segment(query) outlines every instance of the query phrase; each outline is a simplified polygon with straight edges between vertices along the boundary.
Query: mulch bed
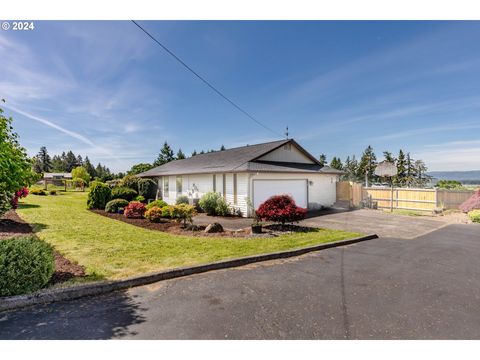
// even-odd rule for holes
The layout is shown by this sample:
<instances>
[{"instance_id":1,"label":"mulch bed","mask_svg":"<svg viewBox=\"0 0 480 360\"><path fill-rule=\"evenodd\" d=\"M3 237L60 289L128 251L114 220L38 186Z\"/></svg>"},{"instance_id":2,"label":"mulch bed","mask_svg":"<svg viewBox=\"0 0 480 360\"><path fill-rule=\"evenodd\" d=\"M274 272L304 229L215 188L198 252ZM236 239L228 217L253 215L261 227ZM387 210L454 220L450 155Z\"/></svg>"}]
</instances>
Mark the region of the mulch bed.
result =
<instances>
[{"instance_id":1,"label":"mulch bed","mask_svg":"<svg viewBox=\"0 0 480 360\"><path fill-rule=\"evenodd\" d=\"M34 233L30 225L21 219L15 211L9 210L0 220L0 241L3 239L20 237ZM49 284L56 284L77 277L81 277L85 276L85 270L83 266L76 264L72 262L56 251L54 251L55 263L55 272L50 280Z\"/></svg>"},{"instance_id":2,"label":"mulch bed","mask_svg":"<svg viewBox=\"0 0 480 360\"><path fill-rule=\"evenodd\" d=\"M306 232L317 231L318 229L310 227L287 224L284 225L278 224L263 225L263 232L260 234L252 234L250 228L234 231L228 230L218 233L204 233L205 226L201 226L199 231L188 230L183 228L181 223L166 219L159 223L153 223L146 219L138 219L126 218L124 215L116 213L109 213L102 210L89 210L95 213L109 218L121 221L140 227L153 230L165 232L177 235L181 235L211 237L238 237L242 238L261 237L273 237L287 233L300 232Z\"/></svg>"},{"instance_id":3,"label":"mulch bed","mask_svg":"<svg viewBox=\"0 0 480 360\"><path fill-rule=\"evenodd\" d=\"M250 234L242 230L236 231L232 231L226 230L220 233L206 233L203 231L205 227L201 225L200 230L196 231L188 230L183 228L181 223L166 219L159 223L154 223L145 218L140 219L126 218L124 215L116 213L109 213L102 210L89 210L95 213L106 217L124 222L140 227L152 230L160 231L178 235L213 237L245 237Z\"/></svg>"}]
</instances>

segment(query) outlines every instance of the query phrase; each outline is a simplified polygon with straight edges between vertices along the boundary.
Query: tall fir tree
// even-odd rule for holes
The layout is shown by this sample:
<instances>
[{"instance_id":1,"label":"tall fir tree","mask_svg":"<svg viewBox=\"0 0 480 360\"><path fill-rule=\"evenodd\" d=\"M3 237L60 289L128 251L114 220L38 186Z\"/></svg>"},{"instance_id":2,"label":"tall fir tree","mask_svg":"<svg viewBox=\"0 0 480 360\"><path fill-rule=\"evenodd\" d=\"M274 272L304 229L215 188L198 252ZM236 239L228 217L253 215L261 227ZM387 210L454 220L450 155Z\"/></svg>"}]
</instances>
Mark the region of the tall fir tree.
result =
<instances>
[{"instance_id":1,"label":"tall fir tree","mask_svg":"<svg viewBox=\"0 0 480 360\"><path fill-rule=\"evenodd\" d=\"M326 155L322 153L319 157L319 163L323 166L325 166L327 164L327 160Z\"/></svg>"},{"instance_id":2,"label":"tall fir tree","mask_svg":"<svg viewBox=\"0 0 480 360\"><path fill-rule=\"evenodd\" d=\"M51 172L52 168L52 164L50 155L49 155L46 147L42 146L39 151L35 158L34 167L34 171L38 173Z\"/></svg>"},{"instance_id":3,"label":"tall fir tree","mask_svg":"<svg viewBox=\"0 0 480 360\"><path fill-rule=\"evenodd\" d=\"M383 153L385 161L389 162L394 163L396 162L396 158L392 155L392 153L388 151L384 151Z\"/></svg>"},{"instance_id":4,"label":"tall fir tree","mask_svg":"<svg viewBox=\"0 0 480 360\"><path fill-rule=\"evenodd\" d=\"M358 163L355 157L355 155L352 155L352 157L348 156L345 162L345 165L343 170L346 172L344 176L343 177L344 180L351 181L356 181L357 179Z\"/></svg>"},{"instance_id":5,"label":"tall fir tree","mask_svg":"<svg viewBox=\"0 0 480 360\"><path fill-rule=\"evenodd\" d=\"M330 163L330 167L331 167L338 170L343 170L343 165L340 158L334 157L333 157Z\"/></svg>"},{"instance_id":6,"label":"tall fir tree","mask_svg":"<svg viewBox=\"0 0 480 360\"><path fill-rule=\"evenodd\" d=\"M179 160L185 159L186 157L184 153L183 153L181 149L179 149L176 155L176 159Z\"/></svg>"},{"instance_id":7,"label":"tall fir tree","mask_svg":"<svg viewBox=\"0 0 480 360\"><path fill-rule=\"evenodd\" d=\"M168 144L169 143L165 142L156 160L154 161L153 165L155 166L159 166L174 160L175 159L173 150L172 149Z\"/></svg>"},{"instance_id":8,"label":"tall fir tree","mask_svg":"<svg viewBox=\"0 0 480 360\"><path fill-rule=\"evenodd\" d=\"M360 160L359 165L357 169L357 177L360 179L364 179L366 186L375 181L376 178L374 174L375 169L377 164L376 157L372 147L369 145L364 151Z\"/></svg>"},{"instance_id":9,"label":"tall fir tree","mask_svg":"<svg viewBox=\"0 0 480 360\"><path fill-rule=\"evenodd\" d=\"M405 154L401 148L399 152L396 165L397 167L397 174L394 178L394 184L398 186L404 186L406 181L406 170L407 172L406 165L406 159Z\"/></svg>"},{"instance_id":10,"label":"tall fir tree","mask_svg":"<svg viewBox=\"0 0 480 360\"><path fill-rule=\"evenodd\" d=\"M89 156L86 156L84 162L84 166L86 169L88 173L91 177L93 180L97 175L95 169L95 168L91 162L90 161L88 157Z\"/></svg>"},{"instance_id":11,"label":"tall fir tree","mask_svg":"<svg viewBox=\"0 0 480 360\"><path fill-rule=\"evenodd\" d=\"M226 150L225 146L222 144L220 150L221 151L222 151Z\"/></svg>"},{"instance_id":12,"label":"tall fir tree","mask_svg":"<svg viewBox=\"0 0 480 360\"><path fill-rule=\"evenodd\" d=\"M196 155L197 155L197 150L196 152L195 148L191 155L192 157Z\"/></svg>"},{"instance_id":13,"label":"tall fir tree","mask_svg":"<svg viewBox=\"0 0 480 360\"><path fill-rule=\"evenodd\" d=\"M70 150L71 151L68 151L65 157L65 171L67 172L71 172L75 167L79 166L77 158L74 153Z\"/></svg>"}]
</instances>

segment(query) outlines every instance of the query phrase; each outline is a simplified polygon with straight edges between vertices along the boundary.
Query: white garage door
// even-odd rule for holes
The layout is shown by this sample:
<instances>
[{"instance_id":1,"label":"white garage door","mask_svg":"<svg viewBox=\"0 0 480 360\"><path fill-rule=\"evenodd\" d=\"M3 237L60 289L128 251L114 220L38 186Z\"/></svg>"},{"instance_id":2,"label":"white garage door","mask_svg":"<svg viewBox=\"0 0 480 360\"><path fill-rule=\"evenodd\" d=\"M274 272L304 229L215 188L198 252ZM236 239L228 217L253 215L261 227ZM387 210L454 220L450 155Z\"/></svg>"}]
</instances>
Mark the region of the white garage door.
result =
<instances>
[{"instance_id":1,"label":"white garage door","mask_svg":"<svg viewBox=\"0 0 480 360\"><path fill-rule=\"evenodd\" d=\"M287 194L292 196L298 206L305 208L307 208L308 202L307 181L306 179L300 180L283 180L280 179L276 180L253 180L253 199L255 210L262 203L270 197L274 195L278 195Z\"/></svg>"}]
</instances>

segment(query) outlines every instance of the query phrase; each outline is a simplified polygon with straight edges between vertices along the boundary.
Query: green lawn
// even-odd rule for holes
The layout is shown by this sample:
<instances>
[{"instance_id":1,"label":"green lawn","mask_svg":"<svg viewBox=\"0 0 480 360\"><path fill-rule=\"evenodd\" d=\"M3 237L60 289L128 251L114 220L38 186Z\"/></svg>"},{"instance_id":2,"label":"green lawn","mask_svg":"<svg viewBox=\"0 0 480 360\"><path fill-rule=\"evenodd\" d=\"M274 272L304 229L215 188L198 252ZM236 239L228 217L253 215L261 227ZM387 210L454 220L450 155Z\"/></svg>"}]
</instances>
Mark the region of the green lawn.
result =
<instances>
[{"instance_id":1,"label":"green lawn","mask_svg":"<svg viewBox=\"0 0 480 360\"><path fill-rule=\"evenodd\" d=\"M215 238L180 236L141 228L86 211L86 193L67 192L54 196L40 196L30 195L22 201L18 213L25 220L34 225L38 236L51 244L66 257L85 266L90 279L118 279L149 272L182 266L198 264L245 256L295 248L345 239L358 236L361 234L334 230L323 229L316 232L302 233L271 238L242 239L236 238Z\"/></svg>"}]
</instances>

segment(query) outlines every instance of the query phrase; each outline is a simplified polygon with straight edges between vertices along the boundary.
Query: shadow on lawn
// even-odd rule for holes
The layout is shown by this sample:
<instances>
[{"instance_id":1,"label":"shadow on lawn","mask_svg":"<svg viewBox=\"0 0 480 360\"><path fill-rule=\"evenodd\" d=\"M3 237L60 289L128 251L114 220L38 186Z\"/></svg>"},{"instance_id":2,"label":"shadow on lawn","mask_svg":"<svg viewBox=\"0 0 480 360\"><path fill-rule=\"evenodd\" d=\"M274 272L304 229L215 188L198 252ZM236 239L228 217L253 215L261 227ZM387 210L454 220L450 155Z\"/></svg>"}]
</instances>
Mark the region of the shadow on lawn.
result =
<instances>
[{"instance_id":1,"label":"shadow on lawn","mask_svg":"<svg viewBox=\"0 0 480 360\"><path fill-rule=\"evenodd\" d=\"M106 339L119 338L136 334L136 332L129 329L130 325L139 324L145 321L145 317L141 314L145 311L126 291L119 291L105 295L30 307L0 314L0 320L2 324L0 328L0 339Z\"/></svg>"},{"instance_id":2,"label":"shadow on lawn","mask_svg":"<svg viewBox=\"0 0 480 360\"><path fill-rule=\"evenodd\" d=\"M33 204L19 203L18 206L19 209L24 209L35 208L39 208L40 206L41 205Z\"/></svg>"}]
</instances>

